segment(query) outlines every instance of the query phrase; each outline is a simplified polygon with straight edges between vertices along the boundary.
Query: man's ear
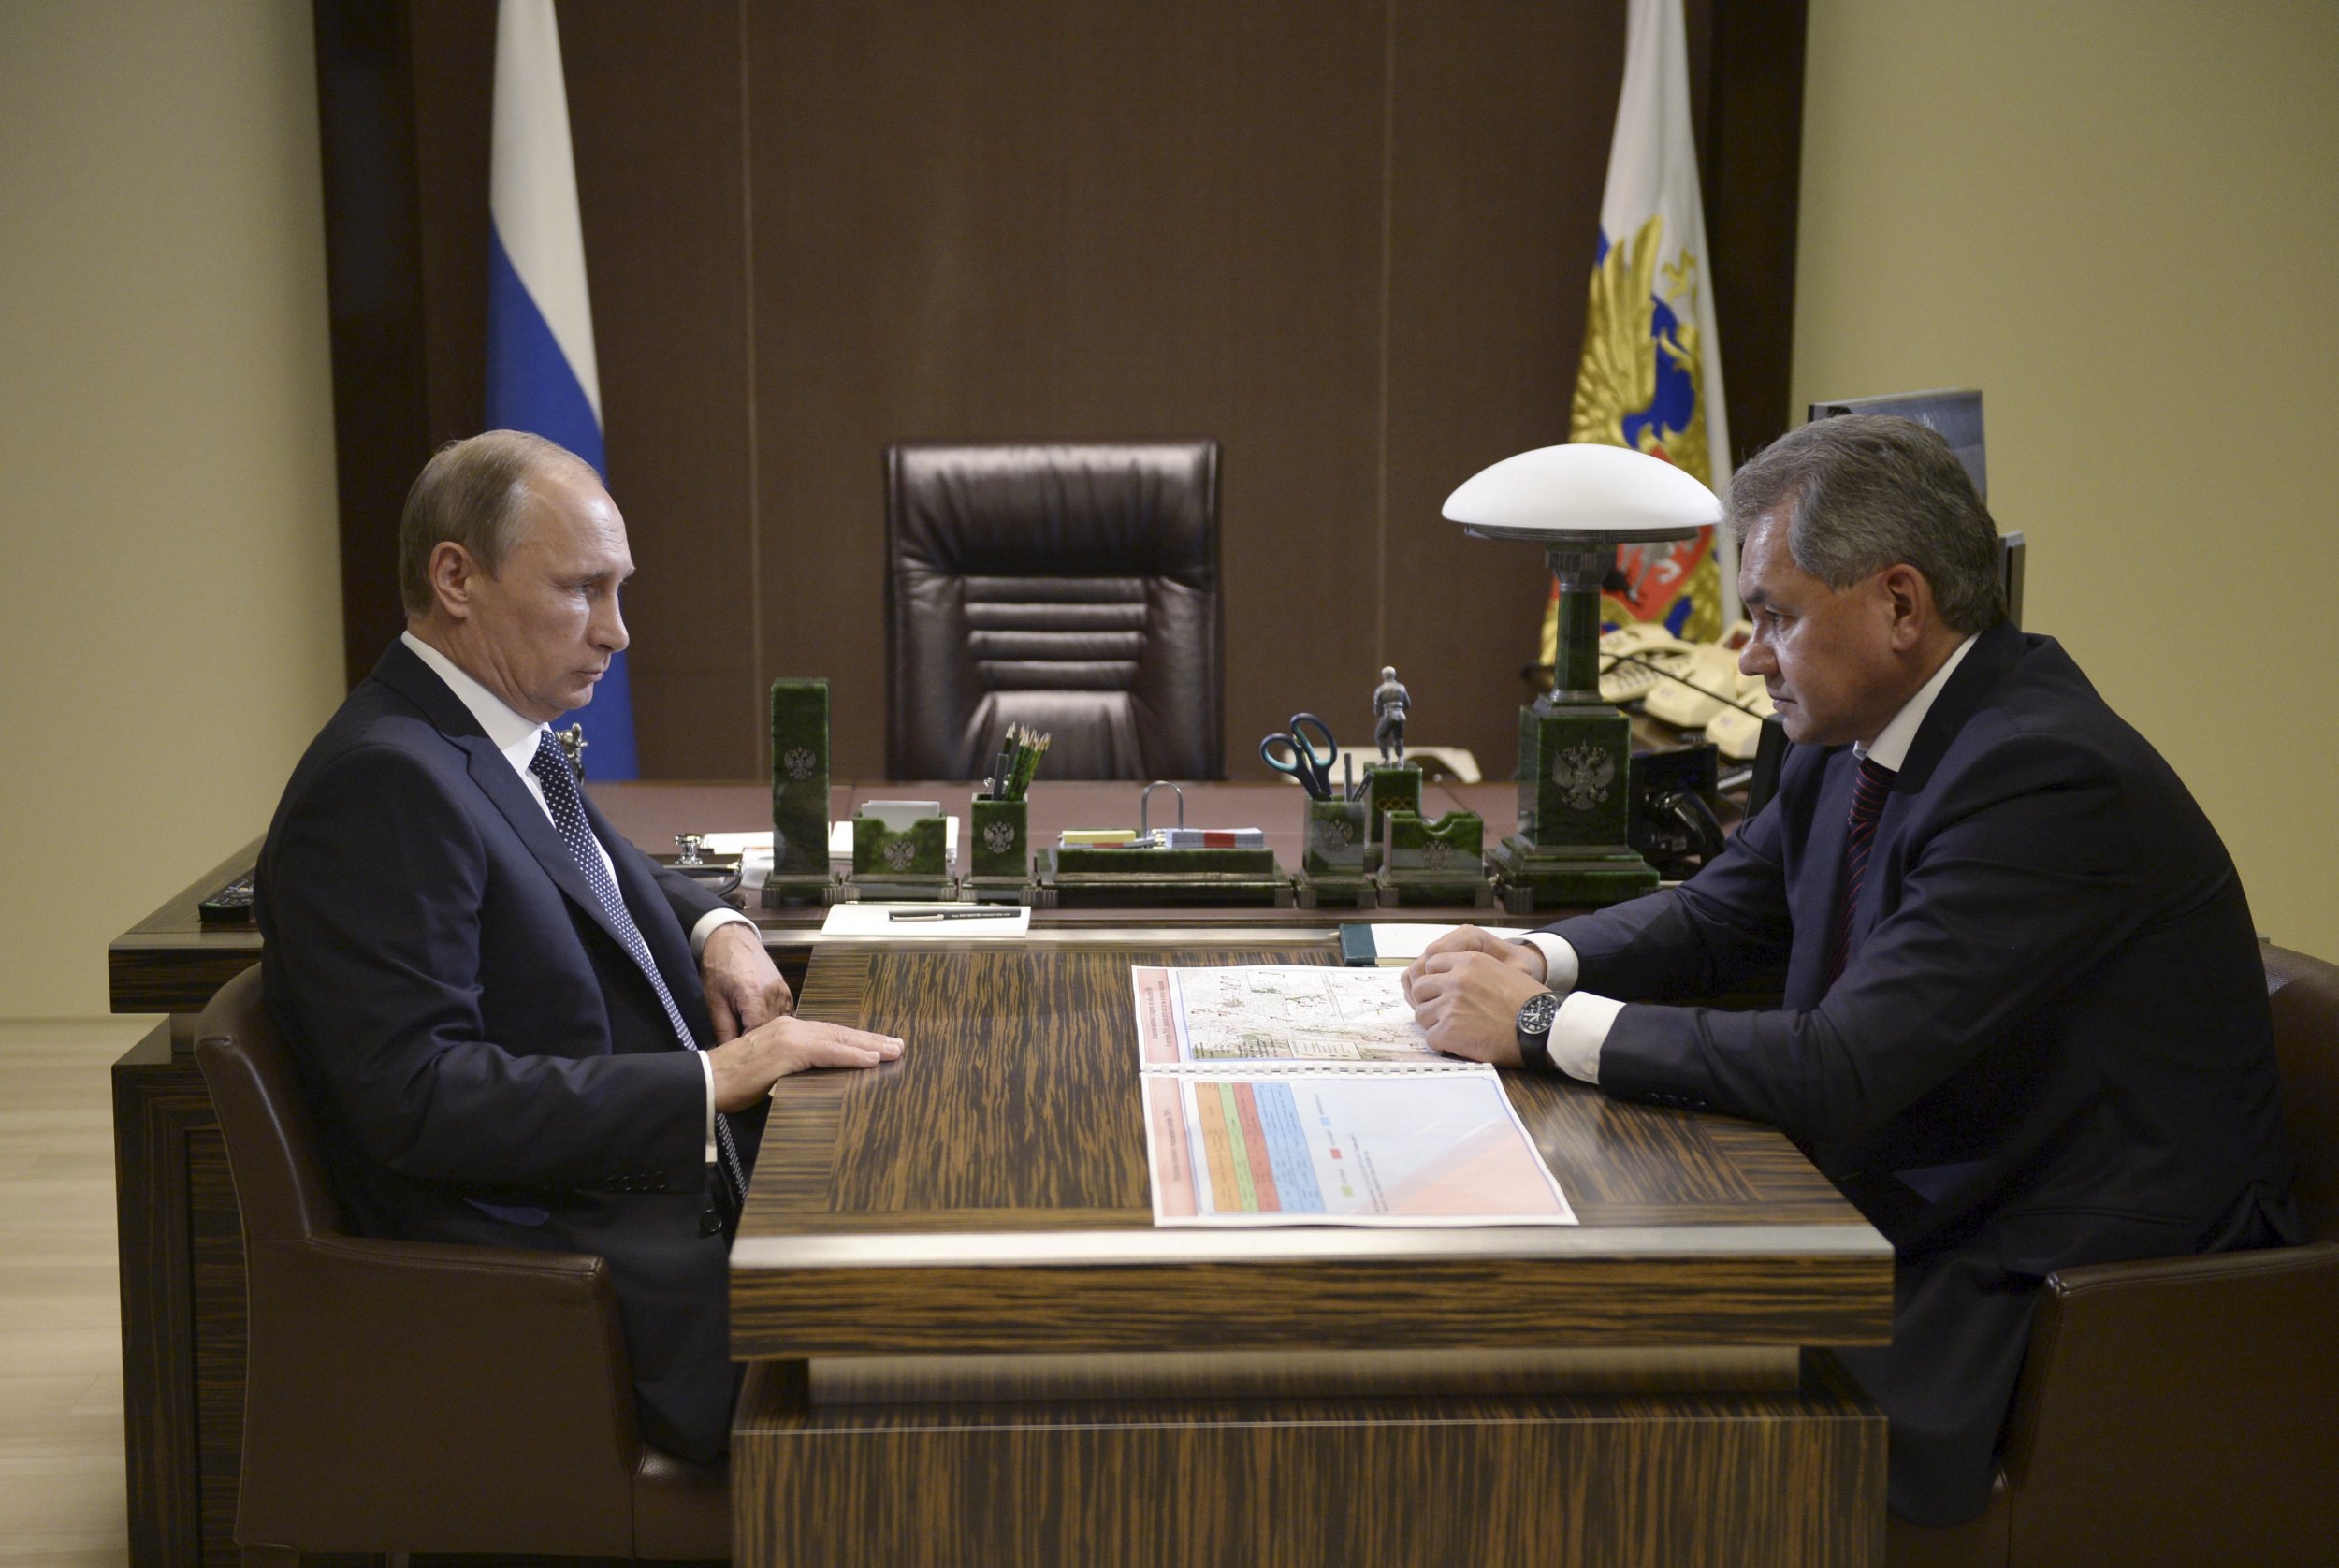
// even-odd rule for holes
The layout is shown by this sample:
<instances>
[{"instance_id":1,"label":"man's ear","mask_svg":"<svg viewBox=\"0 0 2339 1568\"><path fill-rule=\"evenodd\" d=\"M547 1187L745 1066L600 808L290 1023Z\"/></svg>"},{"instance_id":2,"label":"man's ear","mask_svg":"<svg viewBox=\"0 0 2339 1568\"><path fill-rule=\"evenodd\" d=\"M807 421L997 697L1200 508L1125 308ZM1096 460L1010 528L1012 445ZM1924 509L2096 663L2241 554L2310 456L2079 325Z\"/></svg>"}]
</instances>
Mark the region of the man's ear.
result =
<instances>
[{"instance_id":1,"label":"man's ear","mask_svg":"<svg viewBox=\"0 0 2339 1568\"><path fill-rule=\"evenodd\" d=\"M453 541L441 541L433 546L428 563L428 579L436 609L449 620L462 621L472 613L472 588L475 580L486 574L464 546Z\"/></svg>"},{"instance_id":2,"label":"man's ear","mask_svg":"<svg viewBox=\"0 0 2339 1568\"><path fill-rule=\"evenodd\" d=\"M1889 607L1891 646L1896 652L1906 652L1916 646L1938 617L1929 581L1915 567L1900 562L1886 569L1881 575L1881 585Z\"/></svg>"}]
</instances>

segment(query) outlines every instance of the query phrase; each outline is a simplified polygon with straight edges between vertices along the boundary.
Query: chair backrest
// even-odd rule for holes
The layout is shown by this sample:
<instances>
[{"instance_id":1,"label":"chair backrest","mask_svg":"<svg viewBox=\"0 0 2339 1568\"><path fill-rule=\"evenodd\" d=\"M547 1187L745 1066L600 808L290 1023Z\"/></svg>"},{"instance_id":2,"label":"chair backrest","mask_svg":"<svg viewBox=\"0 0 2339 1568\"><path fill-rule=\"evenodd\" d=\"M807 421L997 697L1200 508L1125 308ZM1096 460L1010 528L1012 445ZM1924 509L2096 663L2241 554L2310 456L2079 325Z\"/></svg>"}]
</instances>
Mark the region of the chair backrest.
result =
<instances>
[{"instance_id":1,"label":"chair backrest","mask_svg":"<svg viewBox=\"0 0 2339 1568\"><path fill-rule=\"evenodd\" d=\"M314 1125L290 1052L262 999L262 969L255 965L220 989L198 1020L196 1054L221 1125L249 1246L271 1241L306 1240L341 1232L343 1221L318 1154Z\"/></svg>"},{"instance_id":2,"label":"chair backrest","mask_svg":"<svg viewBox=\"0 0 2339 1568\"><path fill-rule=\"evenodd\" d=\"M2296 1165L2294 1197L2313 1237L2339 1240L2339 965L2266 943L2262 949L2283 1086L2285 1128Z\"/></svg>"},{"instance_id":3,"label":"chair backrest","mask_svg":"<svg viewBox=\"0 0 2339 1568\"><path fill-rule=\"evenodd\" d=\"M1223 658L1218 535L1219 458L1215 442L1112 445L899 445L886 451L887 526L888 773L897 779L978 779L989 774L1006 726L1016 722L1051 734L1046 778L1216 778L1223 775Z\"/></svg>"}]
</instances>

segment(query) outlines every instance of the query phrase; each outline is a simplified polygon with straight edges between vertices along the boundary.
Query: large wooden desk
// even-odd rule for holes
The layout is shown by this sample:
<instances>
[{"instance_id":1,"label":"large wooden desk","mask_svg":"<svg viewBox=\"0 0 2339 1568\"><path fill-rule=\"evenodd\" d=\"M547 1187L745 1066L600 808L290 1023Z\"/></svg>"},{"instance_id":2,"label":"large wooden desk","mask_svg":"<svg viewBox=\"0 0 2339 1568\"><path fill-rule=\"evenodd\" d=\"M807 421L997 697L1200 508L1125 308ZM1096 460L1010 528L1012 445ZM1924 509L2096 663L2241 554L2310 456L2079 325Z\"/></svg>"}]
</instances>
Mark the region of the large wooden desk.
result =
<instances>
[{"instance_id":1,"label":"large wooden desk","mask_svg":"<svg viewBox=\"0 0 2339 1568\"><path fill-rule=\"evenodd\" d=\"M131 1554L137 1564L236 1563L231 1533L240 1465L244 1355L243 1257L233 1189L207 1094L190 1053L193 1020L219 986L259 958L256 932L204 930L196 903L251 864L256 844L232 854L110 944L109 976L112 1010L169 1016L115 1066L114 1094ZM1143 910L1039 911L1040 946L1056 950L1146 931L1170 941L1238 922L1253 939L1315 944L1328 958L1336 920L1487 918L1483 911ZM1780 1191L1773 1178L1816 1181L1782 1143L1757 1158L1693 1176L1688 1166L1666 1174L1667 1144L1624 1129L1664 1125L1613 1107L1622 1119L1587 1124L1565 1135L1611 1150L1620 1169L1639 1169L1676 1203L1721 1202L1739 1212ZM683 830L749 830L768 824L768 792L758 785L596 785L591 792L625 834L655 851ZM1275 783L1188 787L1194 820L1264 826L1286 865L1298 857L1297 790ZM1042 785L1034 791L1034 832L1046 835L1066 825L1121 822L1134 812L1133 786ZM819 909L756 913L769 942L793 975L818 949ZM1489 784L1430 790L1432 809L1461 803L1482 812L1493 835L1515 825L1514 786ZM1097 1165L1082 1181L1120 1170L1105 1204L1124 1231L1143 1218L1142 1169ZM840 785L831 808L840 815L871 794L935 794L955 803L965 786ZM838 1006L823 965L806 1006ZM1617 1295L1615 1311L1629 1318L1651 1310L1645 1296ZM1824 1343L1837 1331L1804 1323L1789 1343ZM815 1351L765 1345L751 1353L798 1361ZM961 1201L948 1223L966 1230L978 1223ZM1579 1205L1593 1188L1578 1189L1560 1168ZM1026 1213L1032 1205L1021 1198L1006 1206Z\"/></svg>"},{"instance_id":2,"label":"large wooden desk","mask_svg":"<svg viewBox=\"0 0 2339 1568\"><path fill-rule=\"evenodd\" d=\"M1152 1227L1128 978L1130 963L1333 962L1323 942L1232 949L1199 937L1151 949L1123 938L1039 949L959 942L951 951L826 947L813 955L801 1004L806 1014L901 1034L910 1052L883 1070L786 1080L779 1088L733 1263L734 1354L755 1362L734 1430L734 1498L741 1564L868 1562L1852 1564L1881 1560L1884 1421L1811 1346L1883 1340L1891 1309L1891 1249L1780 1135L1751 1124L1617 1103L1576 1085L1517 1079L1513 1096L1583 1222L1578 1228L1160 1230Z\"/></svg>"}]
</instances>

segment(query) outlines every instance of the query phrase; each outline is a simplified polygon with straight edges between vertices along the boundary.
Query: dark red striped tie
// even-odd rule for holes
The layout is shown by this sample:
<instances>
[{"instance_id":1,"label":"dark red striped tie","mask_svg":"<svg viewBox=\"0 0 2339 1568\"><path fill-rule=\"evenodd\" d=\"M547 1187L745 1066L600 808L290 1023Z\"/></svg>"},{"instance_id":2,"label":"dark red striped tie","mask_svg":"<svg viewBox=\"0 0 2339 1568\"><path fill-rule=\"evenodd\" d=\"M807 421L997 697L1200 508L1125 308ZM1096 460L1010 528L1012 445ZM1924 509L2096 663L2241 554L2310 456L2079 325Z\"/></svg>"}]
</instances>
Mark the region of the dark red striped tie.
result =
<instances>
[{"instance_id":1,"label":"dark red striped tie","mask_svg":"<svg viewBox=\"0 0 2339 1568\"><path fill-rule=\"evenodd\" d=\"M1852 930L1876 827L1896 773L1865 756L1860 759L1847 826L1845 870L1829 981L1831 988L1847 965Z\"/></svg>"}]
</instances>

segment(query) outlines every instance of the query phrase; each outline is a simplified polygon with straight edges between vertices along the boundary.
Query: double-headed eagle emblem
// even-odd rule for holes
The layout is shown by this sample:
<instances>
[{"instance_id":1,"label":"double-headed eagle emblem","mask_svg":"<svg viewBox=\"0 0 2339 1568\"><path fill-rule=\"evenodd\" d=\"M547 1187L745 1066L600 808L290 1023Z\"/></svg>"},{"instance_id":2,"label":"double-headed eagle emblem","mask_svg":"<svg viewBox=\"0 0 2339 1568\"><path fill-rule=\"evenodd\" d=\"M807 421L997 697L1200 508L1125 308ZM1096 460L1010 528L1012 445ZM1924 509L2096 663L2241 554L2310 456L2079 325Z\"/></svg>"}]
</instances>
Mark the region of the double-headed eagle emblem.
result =
<instances>
[{"instance_id":1,"label":"double-headed eagle emblem","mask_svg":"<svg viewBox=\"0 0 2339 1568\"><path fill-rule=\"evenodd\" d=\"M1616 772L1615 761L1607 749L1589 745L1579 745L1563 749L1553 761L1552 779L1565 794L1565 804L1572 810L1588 811L1607 800Z\"/></svg>"}]
</instances>

